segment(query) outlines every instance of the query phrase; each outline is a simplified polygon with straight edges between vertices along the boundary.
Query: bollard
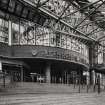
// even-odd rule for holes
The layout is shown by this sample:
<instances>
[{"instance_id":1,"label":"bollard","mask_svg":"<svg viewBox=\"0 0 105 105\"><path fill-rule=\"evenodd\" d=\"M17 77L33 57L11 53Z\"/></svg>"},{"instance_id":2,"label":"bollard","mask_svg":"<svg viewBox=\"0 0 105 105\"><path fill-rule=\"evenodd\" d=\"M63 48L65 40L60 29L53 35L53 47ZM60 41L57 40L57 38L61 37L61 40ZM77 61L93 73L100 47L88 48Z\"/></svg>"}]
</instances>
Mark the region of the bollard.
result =
<instances>
[{"instance_id":1,"label":"bollard","mask_svg":"<svg viewBox=\"0 0 105 105\"><path fill-rule=\"evenodd\" d=\"M100 76L98 76L98 81L97 79L98 87L98 94L100 94Z\"/></svg>"}]
</instances>

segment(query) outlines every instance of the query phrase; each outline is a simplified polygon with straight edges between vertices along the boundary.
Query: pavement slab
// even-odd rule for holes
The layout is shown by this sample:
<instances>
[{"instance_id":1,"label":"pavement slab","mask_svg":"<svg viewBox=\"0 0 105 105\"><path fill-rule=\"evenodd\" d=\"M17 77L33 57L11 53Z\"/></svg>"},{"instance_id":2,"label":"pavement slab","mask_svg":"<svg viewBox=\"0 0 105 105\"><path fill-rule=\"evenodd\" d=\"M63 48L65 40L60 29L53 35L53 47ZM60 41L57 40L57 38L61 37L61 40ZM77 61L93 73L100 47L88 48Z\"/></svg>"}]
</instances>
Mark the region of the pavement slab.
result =
<instances>
[{"instance_id":1,"label":"pavement slab","mask_svg":"<svg viewBox=\"0 0 105 105\"><path fill-rule=\"evenodd\" d=\"M0 105L105 105L105 93L99 93L101 94L95 93L76 93L74 94L24 94L8 95L4 95L0 96Z\"/></svg>"}]
</instances>

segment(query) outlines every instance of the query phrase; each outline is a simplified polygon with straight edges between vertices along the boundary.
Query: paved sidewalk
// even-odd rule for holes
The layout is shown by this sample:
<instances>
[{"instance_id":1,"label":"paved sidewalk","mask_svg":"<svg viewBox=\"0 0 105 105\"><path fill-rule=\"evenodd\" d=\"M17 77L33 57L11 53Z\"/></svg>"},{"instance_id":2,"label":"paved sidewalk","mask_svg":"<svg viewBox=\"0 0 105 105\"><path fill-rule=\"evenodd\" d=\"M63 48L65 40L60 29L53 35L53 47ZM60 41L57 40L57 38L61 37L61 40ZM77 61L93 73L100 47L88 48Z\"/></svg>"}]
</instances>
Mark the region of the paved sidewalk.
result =
<instances>
[{"instance_id":1,"label":"paved sidewalk","mask_svg":"<svg viewBox=\"0 0 105 105\"><path fill-rule=\"evenodd\" d=\"M96 93L87 93L89 94L85 93L78 93L76 94L22 94L12 95L8 95L0 96L0 105L105 105L105 93L98 94Z\"/></svg>"}]
</instances>

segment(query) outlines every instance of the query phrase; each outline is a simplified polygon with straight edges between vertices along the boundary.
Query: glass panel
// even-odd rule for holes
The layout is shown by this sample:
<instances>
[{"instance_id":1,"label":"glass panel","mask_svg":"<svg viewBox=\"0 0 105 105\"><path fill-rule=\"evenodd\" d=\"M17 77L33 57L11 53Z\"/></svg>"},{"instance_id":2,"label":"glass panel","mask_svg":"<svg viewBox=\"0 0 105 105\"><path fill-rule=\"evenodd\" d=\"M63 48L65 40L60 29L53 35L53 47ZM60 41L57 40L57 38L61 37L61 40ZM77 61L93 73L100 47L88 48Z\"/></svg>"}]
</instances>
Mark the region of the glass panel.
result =
<instances>
[{"instance_id":1,"label":"glass panel","mask_svg":"<svg viewBox=\"0 0 105 105\"><path fill-rule=\"evenodd\" d=\"M28 29L29 30L27 34L27 41L28 45L35 45L35 36L34 27L30 27L30 30Z\"/></svg>"},{"instance_id":2,"label":"glass panel","mask_svg":"<svg viewBox=\"0 0 105 105\"><path fill-rule=\"evenodd\" d=\"M61 47L66 49L66 44L67 40L65 39L67 39L66 35L62 35L61 40Z\"/></svg>"},{"instance_id":3,"label":"glass panel","mask_svg":"<svg viewBox=\"0 0 105 105\"><path fill-rule=\"evenodd\" d=\"M80 44L77 40L76 43L76 51L80 53L81 53L81 42Z\"/></svg>"},{"instance_id":4,"label":"glass panel","mask_svg":"<svg viewBox=\"0 0 105 105\"><path fill-rule=\"evenodd\" d=\"M67 49L71 50L71 37L67 36Z\"/></svg>"},{"instance_id":5,"label":"glass panel","mask_svg":"<svg viewBox=\"0 0 105 105\"><path fill-rule=\"evenodd\" d=\"M38 27L35 32L36 38L36 45L43 45L44 43L44 37L43 32L43 28L39 27Z\"/></svg>"},{"instance_id":6,"label":"glass panel","mask_svg":"<svg viewBox=\"0 0 105 105\"><path fill-rule=\"evenodd\" d=\"M61 47L61 35L57 33L56 36L56 47Z\"/></svg>"},{"instance_id":7,"label":"glass panel","mask_svg":"<svg viewBox=\"0 0 105 105\"><path fill-rule=\"evenodd\" d=\"M76 41L73 39L72 38L71 45L71 49L74 51L76 51Z\"/></svg>"},{"instance_id":8,"label":"glass panel","mask_svg":"<svg viewBox=\"0 0 105 105\"><path fill-rule=\"evenodd\" d=\"M99 51L98 56L98 64L102 64L103 62L103 47L99 46L98 47L98 53Z\"/></svg>"},{"instance_id":9,"label":"glass panel","mask_svg":"<svg viewBox=\"0 0 105 105\"><path fill-rule=\"evenodd\" d=\"M8 41L8 21L1 19L0 20L0 42L3 42L7 43Z\"/></svg>"},{"instance_id":10,"label":"glass panel","mask_svg":"<svg viewBox=\"0 0 105 105\"><path fill-rule=\"evenodd\" d=\"M81 44L81 54L84 55L84 46L85 45Z\"/></svg>"},{"instance_id":11,"label":"glass panel","mask_svg":"<svg viewBox=\"0 0 105 105\"><path fill-rule=\"evenodd\" d=\"M49 46L49 30L44 28L44 44L45 46Z\"/></svg>"},{"instance_id":12,"label":"glass panel","mask_svg":"<svg viewBox=\"0 0 105 105\"><path fill-rule=\"evenodd\" d=\"M56 35L53 33L51 33L50 36L50 46L56 46Z\"/></svg>"},{"instance_id":13,"label":"glass panel","mask_svg":"<svg viewBox=\"0 0 105 105\"><path fill-rule=\"evenodd\" d=\"M20 44L23 44L21 45L26 44L27 44L27 35L26 28L27 28L23 22L21 22L20 25Z\"/></svg>"},{"instance_id":14,"label":"glass panel","mask_svg":"<svg viewBox=\"0 0 105 105\"><path fill-rule=\"evenodd\" d=\"M17 23L12 23L12 30L13 42L14 43L16 44L19 43L19 23L15 24Z\"/></svg>"}]
</instances>

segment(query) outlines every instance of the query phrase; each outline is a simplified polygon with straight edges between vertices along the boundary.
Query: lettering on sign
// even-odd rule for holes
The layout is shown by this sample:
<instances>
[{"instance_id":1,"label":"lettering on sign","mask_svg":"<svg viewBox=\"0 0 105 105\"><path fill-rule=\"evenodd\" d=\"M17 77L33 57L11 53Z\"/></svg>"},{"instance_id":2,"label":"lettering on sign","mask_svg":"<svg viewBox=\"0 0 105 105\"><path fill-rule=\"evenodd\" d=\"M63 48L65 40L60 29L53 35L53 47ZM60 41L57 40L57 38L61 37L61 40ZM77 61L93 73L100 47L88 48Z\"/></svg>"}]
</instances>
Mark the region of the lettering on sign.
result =
<instances>
[{"instance_id":1,"label":"lettering on sign","mask_svg":"<svg viewBox=\"0 0 105 105\"><path fill-rule=\"evenodd\" d=\"M39 53L38 52L37 50L32 50L32 55L35 56Z\"/></svg>"},{"instance_id":2,"label":"lettering on sign","mask_svg":"<svg viewBox=\"0 0 105 105\"><path fill-rule=\"evenodd\" d=\"M46 50L42 50L38 51L35 49L36 50L32 50L32 55L34 56L38 55L36 56L40 56L48 58L52 58L61 59L72 60L77 62L81 62L84 63L85 61L85 60L76 55L72 53L67 53L63 52L53 51L49 50L51 51L44 49Z\"/></svg>"}]
</instances>

